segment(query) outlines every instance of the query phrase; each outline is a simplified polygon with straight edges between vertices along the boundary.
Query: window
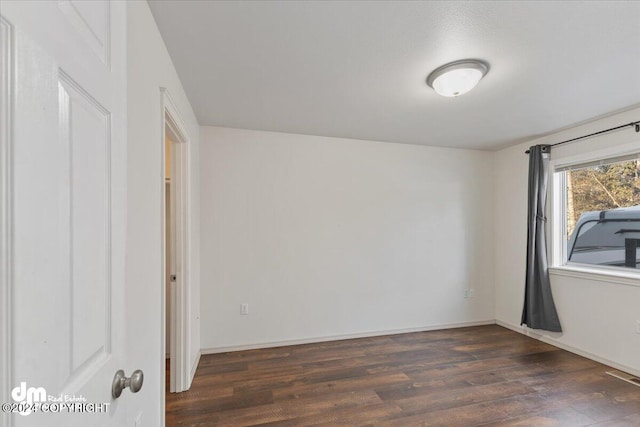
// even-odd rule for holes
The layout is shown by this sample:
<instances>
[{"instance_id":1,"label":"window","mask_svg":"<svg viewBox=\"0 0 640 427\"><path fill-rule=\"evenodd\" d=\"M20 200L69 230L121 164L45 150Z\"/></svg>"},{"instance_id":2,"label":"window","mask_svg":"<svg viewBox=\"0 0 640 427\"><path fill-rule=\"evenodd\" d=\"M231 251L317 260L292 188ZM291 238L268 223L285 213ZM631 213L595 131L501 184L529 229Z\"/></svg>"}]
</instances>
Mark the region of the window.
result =
<instances>
[{"instance_id":1,"label":"window","mask_svg":"<svg viewBox=\"0 0 640 427\"><path fill-rule=\"evenodd\" d=\"M577 263L613 267L640 269L640 154L633 155L555 168L554 187L557 192L556 201L559 207L556 211L554 233L560 234L557 238L561 259L556 259L556 264L568 264Z\"/></svg>"}]
</instances>

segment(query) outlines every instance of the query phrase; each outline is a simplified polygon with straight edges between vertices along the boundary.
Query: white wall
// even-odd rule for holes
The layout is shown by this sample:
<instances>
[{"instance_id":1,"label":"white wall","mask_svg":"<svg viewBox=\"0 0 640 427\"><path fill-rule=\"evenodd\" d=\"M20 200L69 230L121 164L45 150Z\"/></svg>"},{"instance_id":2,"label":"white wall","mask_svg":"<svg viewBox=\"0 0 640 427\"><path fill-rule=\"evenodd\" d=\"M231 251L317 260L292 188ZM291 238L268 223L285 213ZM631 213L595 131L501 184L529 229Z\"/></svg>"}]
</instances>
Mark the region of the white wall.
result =
<instances>
[{"instance_id":1,"label":"white wall","mask_svg":"<svg viewBox=\"0 0 640 427\"><path fill-rule=\"evenodd\" d=\"M193 317L191 323L191 354L187 356L194 362L199 350L199 182L199 127L146 1L127 2L128 26L128 172L127 283L138 284L127 288L127 312L131 314L128 323L128 347L137 350L126 358L128 366L123 367L127 373L139 367L145 374L145 383L142 391L131 399L136 399L136 409L143 412L142 425L161 426L161 404L163 400L164 351L161 347L161 298L164 287L161 278L163 257L161 235L163 213L161 205L161 195L164 190L162 156L164 146L161 136L161 119L162 115L160 87L166 87L174 99L185 123L191 142L190 160L191 164L192 237L191 248L191 301Z\"/></svg>"},{"instance_id":2,"label":"white wall","mask_svg":"<svg viewBox=\"0 0 640 427\"><path fill-rule=\"evenodd\" d=\"M435 326L494 320L492 200L492 175L493 153L485 152L209 127L201 127L201 169L202 260L202 351L261 346L291 340L308 340L407 329L427 329ZM240 303L250 304L250 315L241 317L239 310ZM466 288L475 288L475 298L464 299Z\"/></svg>"},{"instance_id":3,"label":"white wall","mask_svg":"<svg viewBox=\"0 0 640 427\"><path fill-rule=\"evenodd\" d=\"M640 335L636 334L636 319L640 319L640 281L634 286L626 284L552 274L551 279L552 290L564 332L560 334L535 332L540 334L542 339L640 375ZM638 120L640 116L640 108L558 133L499 151L495 155L495 216L494 220L495 244L496 319L499 323L523 331L519 325L524 295L526 240L526 209L528 157L523 153L530 145L552 143ZM640 135L629 129L553 148L551 158L556 160L604 149L613 150L618 146L635 143L640 150Z\"/></svg>"}]
</instances>

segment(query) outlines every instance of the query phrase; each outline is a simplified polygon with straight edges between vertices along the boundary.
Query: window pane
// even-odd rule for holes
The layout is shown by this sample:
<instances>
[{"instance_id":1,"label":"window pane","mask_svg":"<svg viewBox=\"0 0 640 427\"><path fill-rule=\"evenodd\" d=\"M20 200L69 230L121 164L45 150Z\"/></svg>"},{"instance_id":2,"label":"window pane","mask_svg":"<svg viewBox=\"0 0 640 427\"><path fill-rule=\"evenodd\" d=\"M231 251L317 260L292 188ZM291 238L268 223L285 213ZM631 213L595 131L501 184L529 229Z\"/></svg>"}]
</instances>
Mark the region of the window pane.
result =
<instances>
[{"instance_id":1,"label":"window pane","mask_svg":"<svg viewBox=\"0 0 640 427\"><path fill-rule=\"evenodd\" d=\"M640 251L636 248L640 247L640 159L593 166L566 172L567 194L566 206L567 252L569 261L593 264L637 268L640 261Z\"/></svg>"}]
</instances>

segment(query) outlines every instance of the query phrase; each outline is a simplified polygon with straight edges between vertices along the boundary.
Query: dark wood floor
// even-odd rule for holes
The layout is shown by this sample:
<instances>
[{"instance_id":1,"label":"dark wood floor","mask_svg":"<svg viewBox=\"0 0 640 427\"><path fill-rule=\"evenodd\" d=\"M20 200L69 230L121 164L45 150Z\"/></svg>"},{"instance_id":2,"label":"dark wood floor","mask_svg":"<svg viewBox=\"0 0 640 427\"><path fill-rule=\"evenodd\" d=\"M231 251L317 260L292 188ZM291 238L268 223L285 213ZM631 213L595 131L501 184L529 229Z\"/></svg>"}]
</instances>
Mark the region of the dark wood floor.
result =
<instances>
[{"instance_id":1,"label":"dark wood floor","mask_svg":"<svg viewBox=\"0 0 640 427\"><path fill-rule=\"evenodd\" d=\"M331 426L476 426L640 426L640 388L605 374L610 368L498 326L485 326L359 339L203 356L191 389L181 394L167 394L167 426L248 426L253 425L298 426L324 425Z\"/></svg>"}]
</instances>

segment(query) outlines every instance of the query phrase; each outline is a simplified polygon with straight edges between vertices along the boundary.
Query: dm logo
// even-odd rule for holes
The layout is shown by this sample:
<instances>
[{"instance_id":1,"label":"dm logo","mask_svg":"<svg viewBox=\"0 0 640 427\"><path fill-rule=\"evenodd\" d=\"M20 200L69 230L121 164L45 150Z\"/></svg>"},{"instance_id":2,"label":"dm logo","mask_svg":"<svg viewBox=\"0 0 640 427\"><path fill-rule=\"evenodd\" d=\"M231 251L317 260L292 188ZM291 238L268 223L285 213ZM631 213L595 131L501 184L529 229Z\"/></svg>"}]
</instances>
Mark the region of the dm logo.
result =
<instances>
[{"instance_id":1,"label":"dm logo","mask_svg":"<svg viewBox=\"0 0 640 427\"><path fill-rule=\"evenodd\" d=\"M22 415L29 415L32 411L33 403L47 402L47 395L46 390L42 387L31 387L27 388L26 382L21 382L19 386L12 389L11 396L14 401L19 403L22 402L27 404L19 413Z\"/></svg>"}]
</instances>

